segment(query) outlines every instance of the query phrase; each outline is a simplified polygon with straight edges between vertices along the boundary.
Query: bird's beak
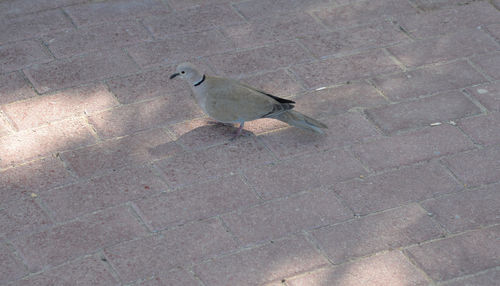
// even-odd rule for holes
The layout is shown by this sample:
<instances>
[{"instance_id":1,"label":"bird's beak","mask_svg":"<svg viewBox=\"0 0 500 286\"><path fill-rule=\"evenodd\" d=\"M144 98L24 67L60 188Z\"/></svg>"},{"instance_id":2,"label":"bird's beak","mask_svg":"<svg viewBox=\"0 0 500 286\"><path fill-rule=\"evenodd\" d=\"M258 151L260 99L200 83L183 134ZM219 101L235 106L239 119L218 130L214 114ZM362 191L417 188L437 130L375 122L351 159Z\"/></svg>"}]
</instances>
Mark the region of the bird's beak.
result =
<instances>
[{"instance_id":1,"label":"bird's beak","mask_svg":"<svg viewBox=\"0 0 500 286\"><path fill-rule=\"evenodd\" d=\"M175 73L171 75L170 78L171 79L176 78L174 77L181 75L179 73Z\"/></svg>"}]
</instances>

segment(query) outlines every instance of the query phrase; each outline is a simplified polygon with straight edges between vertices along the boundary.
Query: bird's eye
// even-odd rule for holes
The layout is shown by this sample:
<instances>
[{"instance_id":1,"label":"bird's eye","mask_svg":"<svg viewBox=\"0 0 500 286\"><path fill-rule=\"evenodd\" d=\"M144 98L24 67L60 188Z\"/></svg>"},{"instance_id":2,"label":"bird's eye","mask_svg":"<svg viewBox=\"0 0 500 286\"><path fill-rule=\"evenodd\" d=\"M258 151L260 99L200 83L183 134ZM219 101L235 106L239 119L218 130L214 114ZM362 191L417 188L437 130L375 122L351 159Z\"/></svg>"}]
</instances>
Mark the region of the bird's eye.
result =
<instances>
[{"instance_id":1,"label":"bird's eye","mask_svg":"<svg viewBox=\"0 0 500 286\"><path fill-rule=\"evenodd\" d=\"M181 71L181 74L185 74L185 71Z\"/></svg>"}]
</instances>

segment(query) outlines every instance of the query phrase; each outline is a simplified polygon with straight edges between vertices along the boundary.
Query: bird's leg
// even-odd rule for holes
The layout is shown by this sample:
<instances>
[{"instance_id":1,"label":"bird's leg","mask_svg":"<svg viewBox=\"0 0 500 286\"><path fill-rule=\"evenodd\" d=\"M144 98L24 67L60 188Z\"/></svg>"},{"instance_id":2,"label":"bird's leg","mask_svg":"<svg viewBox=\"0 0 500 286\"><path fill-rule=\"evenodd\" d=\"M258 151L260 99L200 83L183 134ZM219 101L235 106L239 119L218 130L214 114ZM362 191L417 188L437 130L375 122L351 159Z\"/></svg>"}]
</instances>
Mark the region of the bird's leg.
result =
<instances>
[{"instance_id":1,"label":"bird's leg","mask_svg":"<svg viewBox=\"0 0 500 286\"><path fill-rule=\"evenodd\" d=\"M230 139L233 140L237 138L237 137L241 135L244 124L244 122L242 122L235 133L235 135Z\"/></svg>"}]
</instances>

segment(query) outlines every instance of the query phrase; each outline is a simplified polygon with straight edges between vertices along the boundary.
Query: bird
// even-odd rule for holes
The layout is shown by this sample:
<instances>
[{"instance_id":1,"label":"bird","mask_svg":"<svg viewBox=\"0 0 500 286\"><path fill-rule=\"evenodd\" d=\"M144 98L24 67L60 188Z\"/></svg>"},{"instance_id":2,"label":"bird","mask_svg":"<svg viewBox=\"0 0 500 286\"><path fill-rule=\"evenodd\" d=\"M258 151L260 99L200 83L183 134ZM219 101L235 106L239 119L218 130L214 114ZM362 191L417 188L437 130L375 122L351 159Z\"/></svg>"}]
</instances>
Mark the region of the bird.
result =
<instances>
[{"instance_id":1,"label":"bird","mask_svg":"<svg viewBox=\"0 0 500 286\"><path fill-rule=\"evenodd\" d=\"M198 70L196 66L187 62L179 64L176 68L176 72L171 75L170 80L178 77L186 81L190 87L197 103L206 114L218 122L225 124L240 124L232 139L234 139L240 135L244 126L245 122L263 118L271 118L279 120L293 126L312 131L317 133L324 134L323 130L328 128L325 124L294 110L295 102L291 100L278 97L245 84L233 79L205 75Z\"/></svg>"}]
</instances>

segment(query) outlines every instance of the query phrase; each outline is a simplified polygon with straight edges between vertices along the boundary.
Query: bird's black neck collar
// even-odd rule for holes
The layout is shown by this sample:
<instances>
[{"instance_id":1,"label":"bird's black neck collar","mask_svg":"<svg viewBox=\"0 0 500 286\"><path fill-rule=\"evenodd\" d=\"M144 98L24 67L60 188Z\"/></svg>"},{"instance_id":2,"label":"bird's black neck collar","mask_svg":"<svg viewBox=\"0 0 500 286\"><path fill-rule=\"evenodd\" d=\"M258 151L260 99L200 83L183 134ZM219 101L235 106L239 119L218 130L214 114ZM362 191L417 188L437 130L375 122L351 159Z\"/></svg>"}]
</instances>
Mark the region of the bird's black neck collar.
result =
<instances>
[{"instance_id":1,"label":"bird's black neck collar","mask_svg":"<svg viewBox=\"0 0 500 286\"><path fill-rule=\"evenodd\" d=\"M198 82L193 85L196 86L197 86L204 82L205 78L205 75L203 75L202 79Z\"/></svg>"}]
</instances>

